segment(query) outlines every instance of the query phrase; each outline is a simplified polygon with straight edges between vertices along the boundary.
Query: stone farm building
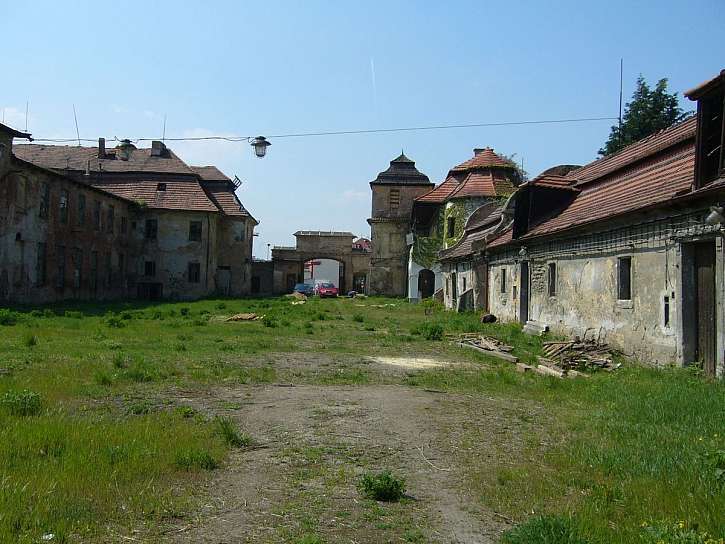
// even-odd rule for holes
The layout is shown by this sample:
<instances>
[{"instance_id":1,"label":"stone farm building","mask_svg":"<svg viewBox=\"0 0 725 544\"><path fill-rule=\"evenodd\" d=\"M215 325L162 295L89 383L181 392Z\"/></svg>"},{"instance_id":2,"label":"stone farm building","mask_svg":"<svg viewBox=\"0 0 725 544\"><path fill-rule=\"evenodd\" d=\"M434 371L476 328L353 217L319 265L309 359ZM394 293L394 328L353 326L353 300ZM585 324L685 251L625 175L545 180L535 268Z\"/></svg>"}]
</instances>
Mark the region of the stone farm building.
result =
<instances>
[{"instance_id":1,"label":"stone farm building","mask_svg":"<svg viewBox=\"0 0 725 544\"><path fill-rule=\"evenodd\" d=\"M63 146L26 144L13 146L13 138L30 138L26 135L0 124L0 302L41 303L69 299L108 299L125 297L187 299L212 295L242 295L250 292L253 230L257 223L234 194L238 185L213 166L188 166L161 141L153 141L151 148L141 149L126 141L109 150L101 138L97 147Z\"/></svg>"},{"instance_id":2,"label":"stone farm building","mask_svg":"<svg viewBox=\"0 0 725 544\"><path fill-rule=\"evenodd\" d=\"M725 374L725 255L723 244L725 168L723 109L725 101L725 70L714 79L685 94L697 103L698 114L582 168L556 167L521 185L500 209L481 207L467 218L462 239L437 254L443 277L443 297L448 308L479 308L505 321L536 321L549 326L554 332L597 339L647 361L686 364L698 360L710 376Z\"/></svg>"}]
</instances>

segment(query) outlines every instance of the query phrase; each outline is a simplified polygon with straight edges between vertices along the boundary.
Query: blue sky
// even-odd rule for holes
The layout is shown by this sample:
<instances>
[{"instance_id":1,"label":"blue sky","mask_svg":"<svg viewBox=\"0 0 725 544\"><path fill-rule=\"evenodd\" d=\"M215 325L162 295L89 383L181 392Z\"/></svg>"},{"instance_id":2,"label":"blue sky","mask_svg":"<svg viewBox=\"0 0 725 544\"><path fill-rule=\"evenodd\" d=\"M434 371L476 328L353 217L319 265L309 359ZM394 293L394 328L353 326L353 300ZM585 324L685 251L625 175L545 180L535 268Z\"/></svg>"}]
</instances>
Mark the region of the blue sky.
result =
<instances>
[{"instance_id":1,"label":"blue sky","mask_svg":"<svg viewBox=\"0 0 725 544\"><path fill-rule=\"evenodd\" d=\"M4 83L0 99L6 123L24 129L26 100L30 102L29 130L37 137L74 137L73 103L76 107L81 137L157 137L167 116L167 137L206 135L248 135L446 124L608 116L617 114L619 58L624 56L626 100L640 72L651 82L668 76L671 89L681 92L725 69L721 38L725 12L723 0L683 2L465 2L216 2L61 2L3 2L0 32L6 45L0 63ZM368 184L403 149L433 181L440 182L450 167L471 157L473 147L489 146L520 158L531 175L559 163L585 163L594 159L610 128L607 121L579 125L487 128L274 140L266 159L255 159L245 143L172 143L172 148L190 164L214 164L245 181L238 195L260 223L254 254L264 257L267 244L290 244L297 229L334 229L369 234L370 192Z\"/></svg>"}]
</instances>

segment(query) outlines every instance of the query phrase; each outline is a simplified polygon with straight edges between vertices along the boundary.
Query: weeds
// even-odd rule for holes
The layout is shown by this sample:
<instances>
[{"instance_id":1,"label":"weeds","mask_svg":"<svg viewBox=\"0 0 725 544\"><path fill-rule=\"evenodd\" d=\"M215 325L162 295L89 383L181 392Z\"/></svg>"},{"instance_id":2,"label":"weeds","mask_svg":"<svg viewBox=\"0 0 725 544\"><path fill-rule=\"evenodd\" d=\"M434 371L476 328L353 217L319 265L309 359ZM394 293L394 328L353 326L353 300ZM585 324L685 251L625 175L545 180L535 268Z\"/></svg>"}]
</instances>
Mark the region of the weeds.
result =
<instances>
[{"instance_id":1,"label":"weeds","mask_svg":"<svg viewBox=\"0 0 725 544\"><path fill-rule=\"evenodd\" d=\"M508 531L503 536L501 541L503 544L590 544L588 541L579 536L571 518L563 516L541 516L532 518Z\"/></svg>"},{"instance_id":2,"label":"weeds","mask_svg":"<svg viewBox=\"0 0 725 544\"><path fill-rule=\"evenodd\" d=\"M187 471L200 470L214 470L219 467L219 462L212 454L205 450L199 449L188 449L176 453L175 460L175 464L177 468Z\"/></svg>"},{"instance_id":3,"label":"weeds","mask_svg":"<svg viewBox=\"0 0 725 544\"><path fill-rule=\"evenodd\" d=\"M18 392L12 391L5 392L0 399L0 409L13 416L36 416L41 413L43 404L41 396L37 393L26 389Z\"/></svg>"},{"instance_id":4,"label":"weeds","mask_svg":"<svg viewBox=\"0 0 725 544\"><path fill-rule=\"evenodd\" d=\"M218 416L215 419L218 429L225 441L229 446L237 448L244 448L249 447L252 443L252 438L248 434L240 432L231 418Z\"/></svg>"},{"instance_id":5,"label":"weeds","mask_svg":"<svg viewBox=\"0 0 725 544\"><path fill-rule=\"evenodd\" d=\"M39 341L39 340L38 336L31 333L26 333L24 336L23 340L23 344L27 347L31 348L38 345Z\"/></svg>"},{"instance_id":6,"label":"weeds","mask_svg":"<svg viewBox=\"0 0 725 544\"><path fill-rule=\"evenodd\" d=\"M388 502L397 502L402 498L405 492L405 480L394 476L390 471L386 470L376 474L370 473L364 474L360 480L359 485L359 490L363 496L379 501Z\"/></svg>"},{"instance_id":7,"label":"weeds","mask_svg":"<svg viewBox=\"0 0 725 544\"><path fill-rule=\"evenodd\" d=\"M19 320L21 319L20 314L11 310L5 309L0 309L0 326L12 326L18 323Z\"/></svg>"}]
</instances>

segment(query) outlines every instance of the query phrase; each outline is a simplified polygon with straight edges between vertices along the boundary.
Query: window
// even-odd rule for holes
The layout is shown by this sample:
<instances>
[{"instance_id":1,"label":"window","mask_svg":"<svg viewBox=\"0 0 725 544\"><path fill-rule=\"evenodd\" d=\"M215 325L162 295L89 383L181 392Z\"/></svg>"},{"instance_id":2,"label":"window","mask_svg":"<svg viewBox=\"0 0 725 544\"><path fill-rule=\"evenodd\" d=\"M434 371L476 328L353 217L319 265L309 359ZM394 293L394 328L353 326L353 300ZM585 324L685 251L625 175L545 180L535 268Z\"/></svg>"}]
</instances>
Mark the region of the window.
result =
<instances>
[{"instance_id":1,"label":"window","mask_svg":"<svg viewBox=\"0 0 725 544\"><path fill-rule=\"evenodd\" d=\"M663 323L665 327L670 327L670 299L668 296L664 296L663 313Z\"/></svg>"},{"instance_id":2,"label":"window","mask_svg":"<svg viewBox=\"0 0 725 544\"><path fill-rule=\"evenodd\" d=\"M618 300L631 300L631 257L622 257L618 259Z\"/></svg>"},{"instance_id":3,"label":"window","mask_svg":"<svg viewBox=\"0 0 725 544\"><path fill-rule=\"evenodd\" d=\"M115 210L113 205L108 205L107 212L106 232L112 235L114 231L115 215Z\"/></svg>"},{"instance_id":4,"label":"window","mask_svg":"<svg viewBox=\"0 0 725 544\"><path fill-rule=\"evenodd\" d=\"M157 186L157 191L166 191L166 187L167 187L166 183L158 183Z\"/></svg>"},{"instance_id":5,"label":"window","mask_svg":"<svg viewBox=\"0 0 725 544\"><path fill-rule=\"evenodd\" d=\"M91 252L90 269L90 276L89 280L90 284L90 288L95 291L97 289L98 279L98 252L96 251Z\"/></svg>"},{"instance_id":6,"label":"window","mask_svg":"<svg viewBox=\"0 0 725 544\"><path fill-rule=\"evenodd\" d=\"M37 246L36 274L36 286L40 287L45 285L46 281L47 267L47 256L46 251L47 251L45 243L38 243Z\"/></svg>"},{"instance_id":7,"label":"window","mask_svg":"<svg viewBox=\"0 0 725 544\"><path fill-rule=\"evenodd\" d=\"M557 271L556 267L556 263L548 263L548 296L552 297L556 296Z\"/></svg>"},{"instance_id":8,"label":"window","mask_svg":"<svg viewBox=\"0 0 725 544\"><path fill-rule=\"evenodd\" d=\"M65 224L68 222L68 190L61 190L59 200L59 219L60 223Z\"/></svg>"},{"instance_id":9,"label":"window","mask_svg":"<svg viewBox=\"0 0 725 544\"><path fill-rule=\"evenodd\" d=\"M110 288L112 284L112 255L109 251L105 255L105 287Z\"/></svg>"},{"instance_id":10,"label":"window","mask_svg":"<svg viewBox=\"0 0 725 544\"><path fill-rule=\"evenodd\" d=\"M120 222L120 231L122 234L126 234L128 229L128 222L126 217L122 215Z\"/></svg>"},{"instance_id":11,"label":"window","mask_svg":"<svg viewBox=\"0 0 725 544\"><path fill-rule=\"evenodd\" d=\"M154 277L156 272L155 265L155 261L145 261L144 266L144 275L148 277Z\"/></svg>"},{"instance_id":12,"label":"window","mask_svg":"<svg viewBox=\"0 0 725 544\"><path fill-rule=\"evenodd\" d=\"M78 227L82 227L85 223L86 203L86 198L84 194L79 194L78 197L77 207L78 205L76 223Z\"/></svg>"},{"instance_id":13,"label":"window","mask_svg":"<svg viewBox=\"0 0 725 544\"><path fill-rule=\"evenodd\" d=\"M389 195L389 202L390 208L395 209L399 208L400 202L400 189L391 189Z\"/></svg>"},{"instance_id":14,"label":"window","mask_svg":"<svg viewBox=\"0 0 725 544\"><path fill-rule=\"evenodd\" d=\"M48 215L50 200L50 187L48 183L42 183L40 189L39 217L42 218L47 219Z\"/></svg>"},{"instance_id":15,"label":"window","mask_svg":"<svg viewBox=\"0 0 725 544\"><path fill-rule=\"evenodd\" d=\"M201 241L202 237L202 221L189 221L189 235L188 237L189 241Z\"/></svg>"},{"instance_id":16,"label":"window","mask_svg":"<svg viewBox=\"0 0 725 544\"><path fill-rule=\"evenodd\" d=\"M147 219L145 225L145 238L151 240L157 239L158 224L156 219Z\"/></svg>"},{"instance_id":17,"label":"window","mask_svg":"<svg viewBox=\"0 0 725 544\"><path fill-rule=\"evenodd\" d=\"M447 220L447 228L446 237L450 238L455 236L455 218L450 216Z\"/></svg>"},{"instance_id":18,"label":"window","mask_svg":"<svg viewBox=\"0 0 725 544\"><path fill-rule=\"evenodd\" d=\"M73 268L73 282L74 288L79 289L81 285L82 268L83 254L82 249L76 248L73 252L72 260Z\"/></svg>"},{"instance_id":19,"label":"window","mask_svg":"<svg viewBox=\"0 0 725 544\"><path fill-rule=\"evenodd\" d=\"M507 289L506 282L507 281L506 274L506 269L502 267L501 271L500 280L500 289L501 293L506 293Z\"/></svg>"},{"instance_id":20,"label":"window","mask_svg":"<svg viewBox=\"0 0 725 544\"><path fill-rule=\"evenodd\" d=\"M191 283L200 283L200 263L196 262L189 262L188 265L188 281Z\"/></svg>"},{"instance_id":21,"label":"window","mask_svg":"<svg viewBox=\"0 0 725 544\"><path fill-rule=\"evenodd\" d=\"M462 292L465 292L467 289L467 281L466 277L463 277L462 280Z\"/></svg>"},{"instance_id":22,"label":"window","mask_svg":"<svg viewBox=\"0 0 725 544\"><path fill-rule=\"evenodd\" d=\"M100 231L101 227L101 202L97 200L94 201L93 218L93 224L95 230Z\"/></svg>"},{"instance_id":23,"label":"window","mask_svg":"<svg viewBox=\"0 0 725 544\"><path fill-rule=\"evenodd\" d=\"M717 178L725 165L725 154L722 149L724 137L724 119L725 89L721 88L704 96L698 102L699 118L699 129L697 149L698 177L698 185L703 186Z\"/></svg>"},{"instance_id":24,"label":"window","mask_svg":"<svg viewBox=\"0 0 725 544\"><path fill-rule=\"evenodd\" d=\"M56 288L63 289L65 285L65 246L58 246L56 250L56 264L57 268L56 275Z\"/></svg>"}]
</instances>

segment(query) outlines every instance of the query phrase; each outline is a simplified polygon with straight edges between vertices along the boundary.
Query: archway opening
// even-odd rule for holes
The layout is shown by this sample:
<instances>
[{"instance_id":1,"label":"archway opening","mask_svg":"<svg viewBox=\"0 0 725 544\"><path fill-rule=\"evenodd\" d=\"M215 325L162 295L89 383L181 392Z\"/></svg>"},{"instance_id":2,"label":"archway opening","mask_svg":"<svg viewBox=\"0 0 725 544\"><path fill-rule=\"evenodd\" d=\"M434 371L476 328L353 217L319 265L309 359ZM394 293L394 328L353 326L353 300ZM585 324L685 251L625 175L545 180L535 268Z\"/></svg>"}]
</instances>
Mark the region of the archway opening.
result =
<instances>
[{"instance_id":1,"label":"archway opening","mask_svg":"<svg viewBox=\"0 0 725 544\"><path fill-rule=\"evenodd\" d=\"M344 287L344 268L343 263L333 259L323 259L310 259L304 263L304 275L303 282L314 286L318 282L331 282L341 291Z\"/></svg>"},{"instance_id":2,"label":"archway opening","mask_svg":"<svg viewBox=\"0 0 725 544\"><path fill-rule=\"evenodd\" d=\"M419 272L418 277L418 290L419 290L421 299L429 298L433 296L435 288L435 275L433 271L428 269L424 269Z\"/></svg>"}]
</instances>

